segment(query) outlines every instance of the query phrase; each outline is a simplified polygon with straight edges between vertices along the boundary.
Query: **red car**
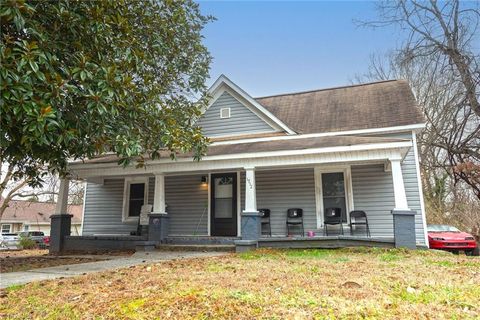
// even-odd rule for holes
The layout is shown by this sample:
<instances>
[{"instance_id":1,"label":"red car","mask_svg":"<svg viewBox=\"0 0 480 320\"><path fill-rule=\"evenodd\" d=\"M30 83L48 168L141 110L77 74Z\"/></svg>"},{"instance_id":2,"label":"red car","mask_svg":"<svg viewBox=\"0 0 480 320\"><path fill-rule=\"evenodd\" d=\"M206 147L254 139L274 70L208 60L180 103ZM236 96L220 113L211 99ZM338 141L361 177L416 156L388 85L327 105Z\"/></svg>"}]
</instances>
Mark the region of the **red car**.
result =
<instances>
[{"instance_id":1,"label":"red car","mask_svg":"<svg viewBox=\"0 0 480 320\"><path fill-rule=\"evenodd\" d=\"M464 251L466 255L478 255L479 253L477 244L474 237L470 234L463 232L456 228L452 226L444 225L429 225L427 228L430 249L444 250L456 253L460 251Z\"/></svg>"}]
</instances>

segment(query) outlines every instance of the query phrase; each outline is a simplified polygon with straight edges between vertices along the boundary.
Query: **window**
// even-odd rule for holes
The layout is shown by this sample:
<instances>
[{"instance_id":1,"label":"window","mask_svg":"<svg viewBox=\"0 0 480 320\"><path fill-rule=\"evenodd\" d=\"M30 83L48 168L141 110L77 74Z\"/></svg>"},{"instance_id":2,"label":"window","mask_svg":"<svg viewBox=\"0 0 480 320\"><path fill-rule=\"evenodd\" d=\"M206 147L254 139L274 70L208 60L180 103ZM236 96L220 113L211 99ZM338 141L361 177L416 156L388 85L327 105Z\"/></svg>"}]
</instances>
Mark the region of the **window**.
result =
<instances>
[{"instance_id":1,"label":"window","mask_svg":"<svg viewBox=\"0 0 480 320\"><path fill-rule=\"evenodd\" d=\"M340 208L343 216L343 222L348 224L349 218L349 212L353 210L353 199L350 166L345 166L337 168L333 168L315 167L315 190L317 214L317 227L322 228L324 213L327 208Z\"/></svg>"},{"instance_id":2,"label":"window","mask_svg":"<svg viewBox=\"0 0 480 320\"><path fill-rule=\"evenodd\" d=\"M233 177L222 177L220 178L214 178L214 198L215 218L233 218L233 212L232 201L234 196L233 193Z\"/></svg>"},{"instance_id":3,"label":"window","mask_svg":"<svg viewBox=\"0 0 480 320\"><path fill-rule=\"evenodd\" d=\"M144 204L145 184L143 183L134 183L130 184L129 204L128 215L130 217L135 217L140 215L140 212L141 208Z\"/></svg>"},{"instance_id":4,"label":"window","mask_svg":"<svg viewBox=\"0 0 480 320\"><path fill-rule=\"evenodd\" d=\"M220 111L220 118L230 118L231 116L230 108L221 108Z\"/></svg>"},{"instance_id":5,"label":"window","mask_svg":"<svg viewBox=\"0 0 480 320\"><path fill-rule=\"evenodd\" d=\"M148 194L148 178L137 178L135 179L126 179L125 183L124 194L123 219L126 220L133 220L140 216L140 213L143 205L147 204Z\"/></svg>"},{"instance_id":6,"label":"window","mask_svg":"<svg viewBox=\"0 0 480 320\"><path fill-rule=\"evenodd\" d=\"M2 234L6 233L10 233L11 231L11 224L2 224L1 227L1 232Z\"/></svg>"},{"instance_id":7,"label":"window","mask_svg":"<svg viewBox=\"0 0 480 320\"><path fill-rule=\"evenodd\" d=\"M336 172L332 173L322 173L322 188L323 212L325 212L325 209L334 207L336 208L340 208L343 216L343 222L347 222L346 215L347 210L346 201L345 184L343 172Z\"/></svg>"},{"instance_id":8,"label":"window","mask_svg":"<svg viewBox=\"0 0 480 320\"><path fill-rule=\"evenodd\" d=\"M24 225L23 228L24 231L28 231L29 229L29 225Z\"/></svg>"}]
</instances>

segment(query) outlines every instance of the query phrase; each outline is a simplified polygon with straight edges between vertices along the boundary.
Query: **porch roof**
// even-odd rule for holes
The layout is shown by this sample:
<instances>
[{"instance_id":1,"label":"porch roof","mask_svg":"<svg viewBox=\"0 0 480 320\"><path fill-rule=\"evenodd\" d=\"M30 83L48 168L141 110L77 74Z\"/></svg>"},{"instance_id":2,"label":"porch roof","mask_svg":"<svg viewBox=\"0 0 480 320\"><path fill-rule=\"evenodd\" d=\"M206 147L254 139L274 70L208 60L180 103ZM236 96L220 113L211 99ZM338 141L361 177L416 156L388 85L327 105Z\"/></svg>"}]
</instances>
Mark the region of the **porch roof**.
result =
<instances>
[{"instance_id":1,"label":"porch roof","mask_svg":"<svg viewBox=\"0 0 480 320\"><path fill-rule=\"evenodd\" d=\"M317 137L282 140L262 141L243 143L236 143L217 145L211 145L208 147L206 157L237 154L244 154L264 152L285 151L298 151L312 149L348 146L386 143L403 142L410 141L407 139L371 137L349 136L329 136L325 137ZM70 163L70 165L81 164L117 163L120 159L117 155L109 154L90 159L81 161L77 161ZM191 153L178 153L176 158L190 158L194 155ZM167 150L160 153L162 158L167 158L171 155Z\"/></svg>"}]
</instances>

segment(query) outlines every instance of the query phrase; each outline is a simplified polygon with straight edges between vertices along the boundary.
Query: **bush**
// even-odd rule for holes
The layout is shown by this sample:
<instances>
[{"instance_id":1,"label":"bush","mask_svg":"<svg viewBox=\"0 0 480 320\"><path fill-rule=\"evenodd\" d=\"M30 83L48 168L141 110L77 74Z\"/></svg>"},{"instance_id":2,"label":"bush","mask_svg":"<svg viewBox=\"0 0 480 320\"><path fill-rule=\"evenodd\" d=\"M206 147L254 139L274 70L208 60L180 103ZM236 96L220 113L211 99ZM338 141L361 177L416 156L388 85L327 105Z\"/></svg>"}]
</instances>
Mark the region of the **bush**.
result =
<instances>
[{"instance_id":1,"label":"bush","mask_svg":"<svg viewBox=\"0 0 480 320\"><path fill-rule=\"evenodd\" d=\"M32 249L36 247L36 242L33 240L28 238L22 237L20 241L20 244L23 249Z\"/></svg>"}]
</instances>

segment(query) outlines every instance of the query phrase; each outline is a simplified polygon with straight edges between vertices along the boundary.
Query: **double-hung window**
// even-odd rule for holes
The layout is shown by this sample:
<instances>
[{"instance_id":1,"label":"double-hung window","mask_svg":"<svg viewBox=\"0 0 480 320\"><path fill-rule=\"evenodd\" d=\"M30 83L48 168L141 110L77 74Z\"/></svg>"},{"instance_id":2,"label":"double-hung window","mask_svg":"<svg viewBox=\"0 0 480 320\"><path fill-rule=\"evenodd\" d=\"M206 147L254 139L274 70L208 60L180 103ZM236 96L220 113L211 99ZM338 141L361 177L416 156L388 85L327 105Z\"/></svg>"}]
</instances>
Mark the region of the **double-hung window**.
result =
<instances>
[{"instance_id":1,"label":"double-hung window","mask_svg":"<svg viewBox=\"0 0 480 320\"><path fill-rule=\"evenodd\" d=\"M327 208L340 208L343 222L348 224L349 218L349 213L353 208L353 199L350 167L342 167L329 169L320 167L315 168L315 188L317 212L317 227L321 229L324 218L324 214Z\"/></svg>"},{"instance_id":2,"label":"double-hung window","mask_svg":"<svg viewBox=\"0 0 480 320\"><path fill-rule=\"evenodd\" d=\"M139 179L126 179L125 182L124 196L123 219L126 220L136 220L140 215L141 210L143 205L147 204L148 194L148 178L141 178Z\"/></svg>"},{"instance_id":3,"label":"double-hung window","mask_svg":"<svg viewBox=\"0 0 480 320\"><path fill-rule=\"evenodd\" d=\"M2 234L7 233L11 233L11 224L2 224L1 227L1 232Z\"/></svg>"},{"instance_id":4,"label":"double-hung window","mask_svg":"<svg viewBox=\"0 0 480 320\"><path fill-rule=\"evenodd\" d=\"M347 213L346 194L344 174L343 172L332 172L330 173L322 173L322 187L323 213L328 208L340 208L342 213L342 221L347 223Z\"/></svg>"}]
</instances>

